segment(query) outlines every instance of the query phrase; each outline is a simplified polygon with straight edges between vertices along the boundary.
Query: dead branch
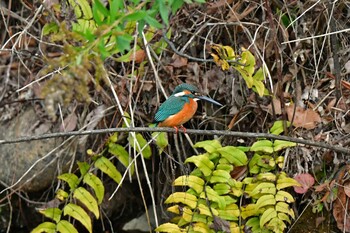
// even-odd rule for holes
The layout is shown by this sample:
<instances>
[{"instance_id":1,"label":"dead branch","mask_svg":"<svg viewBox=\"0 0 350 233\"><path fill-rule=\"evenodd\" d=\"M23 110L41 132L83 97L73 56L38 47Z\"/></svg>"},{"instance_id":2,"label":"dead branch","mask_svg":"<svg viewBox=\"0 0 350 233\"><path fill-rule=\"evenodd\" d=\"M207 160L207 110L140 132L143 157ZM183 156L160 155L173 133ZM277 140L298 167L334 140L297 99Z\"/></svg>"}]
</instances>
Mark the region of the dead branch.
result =
<instances>
[{"instance_id":1,"label":"dead branch","mask_svg":"<svg viewBox=\"0 0 350 233\"><path fill-rule=\"evenodd\" d=\"M315 142L303 139L265 133L238 132L233 131L217 130L205 130L187 129L186 132L187 134L210 135L237 137L249 138L270 139L282 140L294 142L300 144L318 147L327 149L346 154L350 154L350 149L339 146L336 146L325 143L319 142ZM143 127L131 127L129 128L114 128L80 131L62 132L39 135L30 136L11 139L0 140L0 145L5 144L9 144L32 141L35 140L42 140L51 138L73 136L92 135L101 134L105 134L117 132L127 132L125 133L134 132L162 132L175 133L175 129L171 128L163 128L157 127L153 128Z\"/></svg>"}]
</instances>

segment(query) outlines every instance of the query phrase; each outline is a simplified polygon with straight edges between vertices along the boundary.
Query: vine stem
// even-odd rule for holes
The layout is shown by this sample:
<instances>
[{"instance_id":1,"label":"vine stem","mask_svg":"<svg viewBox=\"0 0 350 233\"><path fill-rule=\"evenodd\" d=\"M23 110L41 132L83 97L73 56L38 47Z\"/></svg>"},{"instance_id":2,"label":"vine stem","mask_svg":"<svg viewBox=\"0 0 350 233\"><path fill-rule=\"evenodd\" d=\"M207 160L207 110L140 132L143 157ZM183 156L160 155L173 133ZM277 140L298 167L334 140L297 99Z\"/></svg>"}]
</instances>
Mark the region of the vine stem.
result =
<instances>
[{"instance_id":1,"label":"vine stem","mask_svg":"<svg viewBox=\"0 0 350 233\"><path fill-rule=\"evenodd\" d=\"M346 154L350 154L350 149L345 147L337 146L326 143L320 142L316 142L299 138L288 137L288 136L275 135L267 133L261 133L241 132L221 130L208 130L186 129L186 134L208 135L215 136L213 135L223 136L234 137L270 139L283 140L316 147L328 149L338 152ZM0 145L18 143L31 141L36 140L40 140L59 137L76 136L88 135L105 134L117 132L127 132L125 133L134 132L162 132L175 133L175 129L171 128L156 127L152 128L146 127L130 127L126 128L114 128L91 130L51 133L47 134L28 136L10 139L0 140Z\"/></svg>"}]
</instances>

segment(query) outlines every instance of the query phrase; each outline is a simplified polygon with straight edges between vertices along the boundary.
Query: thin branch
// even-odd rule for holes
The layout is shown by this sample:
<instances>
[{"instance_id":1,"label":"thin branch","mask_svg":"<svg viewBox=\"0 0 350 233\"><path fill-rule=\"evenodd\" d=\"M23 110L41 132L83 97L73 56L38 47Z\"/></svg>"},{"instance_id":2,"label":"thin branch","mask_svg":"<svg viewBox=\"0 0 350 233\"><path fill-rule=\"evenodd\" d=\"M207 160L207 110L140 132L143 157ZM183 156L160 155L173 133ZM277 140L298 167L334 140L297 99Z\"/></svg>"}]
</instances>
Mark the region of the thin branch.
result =
<instances>
[{"instance_id":1,"label":"thin branch","mask_svg":"<svg viewBox=\"0 0 350 233\"><path fill-rule=\"evenodd\" d=\"M163 31L163 38L168 45L169 45L173 52L180 56L184 57L193 61L202 62L211 62L215 63L214 59L205 59L194 57L193 57L182 52L177 50L177 49L173 43L168 39L165 31ZM246 65L241 63L236 60L225 60L229 63L232 63L243 66L247 66Z\"/></svg>"},{"instance_id":2,"label":"thin branch","mask_svg":"<svg viewBox=\"0 0 350 233\"><path fill-rule=\"evenodd\" d=\"M331 50L332 52L334 67L335 82L336 96L337 100L338 100L342 97L341 90L341 74L340 69L341 71L338 53L338 42L337 37L335 34L331 34L330 37ZM330 10L330 28L331 32L335 32L336 30L335 20L333 16L334 10L334 6L335 2L332 3L330 0L328 7L328 10Z\"/></svg>"},{"instance_id":3,"label":"thin branch","mask_svg":"<svg viewBox=\"0 0 350 233\"><path fill-rule=\"evenodd\" d=\"M287 44L290 43L298 42L307 40L314 39L327 36L340 33L349 32L350 30L350 28L347 28L342 30L326 33L320 35L316 35L304 38L297 39L293 40L286 41L281 43L281 45Z\"/></svg>"},{"instance_id":4,"label":"thin branch","mask_svg":"<svg viewBox=\"0 0 350 233\"><path fill-rule=\"evenodd\" d=\"M253 138L262 138L282 140L293 142L301 144L323 148L328 149L346 154L350 154L350 149L339 146L336 146L325 143L319 142L315 142L303 139L264 133L238 132L233 131L217 130L205 130L187 129L185 133L192 134L205 135L209 135L213 136L215 135L236 137ZM80 131L62 132L31 136L12 139L0 140L0 145L4 144L8 144L24 142L36 140L40 140L59 137L88 135L103 134L118 132L164 132L175 133L175 129L171 128L167 128L157 127L153 128L143 127L131 127L129 128L118 128L100 129L94 130Z\"/></svg>"}]
</instances>

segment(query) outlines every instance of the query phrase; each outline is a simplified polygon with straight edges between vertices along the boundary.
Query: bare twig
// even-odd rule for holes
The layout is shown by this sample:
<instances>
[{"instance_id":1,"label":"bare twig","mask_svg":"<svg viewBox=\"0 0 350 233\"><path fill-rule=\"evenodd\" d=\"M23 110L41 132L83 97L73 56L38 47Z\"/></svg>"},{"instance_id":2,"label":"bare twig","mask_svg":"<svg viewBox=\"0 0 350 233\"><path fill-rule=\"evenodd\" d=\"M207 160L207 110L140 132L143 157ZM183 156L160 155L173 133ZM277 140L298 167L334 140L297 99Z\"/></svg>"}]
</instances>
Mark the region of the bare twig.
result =
<instances>
[{"instance_id":1,"label":"bare twig","mask_svg":"<svg viewBox=\"0 0 350 233\"><path fill-rule=\"evenodd\" d=\"M340 33L349 32L350 30L350 28L347 28L342 30L326 33L322 34L308 37L292 40L286 41L281 43L281 45L287 44L289 43L293 43L307 40L314 39L327 36Z\"/></svg>"},{"instance_id":2,"label":"bare twig","mask_svg":"<svg viewBox=\"0 0 350 233\"><path fill-rule=\"evenodd\" d=\"M301 144L323 148L347 154L350 154L350 149L339 146L336 146L320 142L313 142L313 141L285 136L276 135L265 133L260 133L240 132L220 130L205 130L187 129L186 133L190 134L207 135L215 135L236 137L253 138L262 138L282 140L289 141ZM175 129L171 128L167 128L157 127L153 128L143 127L131 127L129 128L114 128L93 130L64 132L54 133L24 137L17 138L13 139L0 140L0 145L5 144L17 143L30 141L37 140L41 140L51 138L71 136L92 135L99 134L103 134L117 132L164 132L175 133Z\"/></svg>"},{"instance_id":3,"label":"bare twig","mask_svg":"<svg viewBox=\"0 0 350 233\"><path fill-rule=\"evenodd\" d=\"M340 84L341 80L340 73L341 68L340 67L338 52L338 42L337 37L335 34L331 34L330 37L330 39L332 54L334 66L334 75L336 79L335 78L336 97L338 101L341 97L341 88ZM330 1L328 9L329 9L330 13L330 30L331 32L335 32L336 30L335 20L333 16L334 10L334 6L335 2Z\"/></svg>"},{"instance_id":4,"label":"bare twig","mask_svg":"<svg viewBox=\"0 0 350 233\"><path fill-rule=\"evenodd\" d=\"M212 59L205 59L194 57L193 57L182 52L178 50L177 49L173 43L167 38L166 33L167 32L163 31L163 38L170 47L171 48L173 52L182 57L184 57L193 61L202 62L211 62L215 63L216 62ZM232 63L243 66L247 66L246 65L239 62L235 60L227 60L228 63Z\"/></svg>"}]
</instances>

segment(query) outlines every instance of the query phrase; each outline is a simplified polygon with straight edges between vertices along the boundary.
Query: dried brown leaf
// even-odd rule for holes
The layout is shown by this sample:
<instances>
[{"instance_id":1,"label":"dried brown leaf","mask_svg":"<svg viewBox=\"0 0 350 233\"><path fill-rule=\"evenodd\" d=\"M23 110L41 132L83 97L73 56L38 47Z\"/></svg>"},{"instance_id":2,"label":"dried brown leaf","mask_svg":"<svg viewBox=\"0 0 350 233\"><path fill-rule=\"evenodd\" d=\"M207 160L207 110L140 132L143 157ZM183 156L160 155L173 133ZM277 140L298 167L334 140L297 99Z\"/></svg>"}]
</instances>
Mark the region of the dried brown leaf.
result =
<instances>
[{"instance_id":1,"label":"dried brown leaf","mask_svg":"<svg viewBox=\"0 0 350 233\"><path fill-rule=\"evenodd\" d=\"M174 60L172 63L169 64L176 68L178 68L186 66L188 63L188 59L183 57L181 57L177 55L175 55Z\"/></svg>"},{"instance_id":2,"label":"dried brown leaf","mask_svg":"<svg viewBox=\"0 0 350 233\"><path fill-rule=\"evenodd\" d=\"M272 103L267 106L268 111L271 115L273 112L273 108L275 113L275 114L279 115L282 114L281 105L281 103L279 99L277 98L273 98L272 101Z\"/></svg>"},{"instance_id":3,"label":"dried brown leaf","mask_svg":"<svg viewBox=\"0 0 350 233\"><path fill-rule=\"evenodd\" d=\"M75 113L73 112L67 116L66 117L63 121L63 122L60 127L60 132L68 132L72 131L76 128L77 124L77 117Z\"/></svg>"},{"instance_id":4,"label":"dried brown leaf","mask_svg":"<svg viewBox=\"0 0 350 233\"><path fill-rule=\"evenodd\" d=\"M346 195L342 186L338 186L338 194L336 200L334 201L333 208L333 216L337 222L337 226L341 231L346 232L350 232L350 215L348 215L350 207L347 203L349 201Z\"/></svg>"},{"instance_id":5,"label":"dried brown leaf","mask_svg":"<svg viewBox=\"0 0 350 233\"><path fill-rule=\"evenodd\" d=\"M350 182L348 181L344 183L343 188L344 186L344 191L347 197L350 197Z\"/></svg>"},{"instance_id":6,"label":"dried brown leaf","mask_svg":"<svg viewBox=\"0 0 350 233\"><path fill-rule=\"evenodd\" d=\"M233 179L237 180L243 177L247 170L247 166L238 166L233 169L235 170L232 170L230 174Z\"/></svg>"},{"instance_id":7,"label":"dried brown leaf","mask_svg":"<svg viewBox=\"0 0 350 233\"><path fill-rule=\"evenodd\" d=\"M144 61L146 57L146 54L144 50L138 50L135 52L135 56L134 58L134 53L132 53L130 54L130 58L131 62L133 59L136 63L140 63Z\"/></svg>"},{"instance_id":8,"label":"dried brown leaf","mask_svg":"<svg viewBox=\"0 0 350 233\"><path fill-rule=\"evenodd\" d=\"M317 123L321 123L321 118L319 114L313 110L311 109L306 109L306 110L301 107L297 106L295 109L294 119L293 117L294 109L294 105L292 104L286 108L286 111L288 116L288 120L296 127L301 127L307 129L313 129L316 127Z\"/></svg>"}]
</instances>

